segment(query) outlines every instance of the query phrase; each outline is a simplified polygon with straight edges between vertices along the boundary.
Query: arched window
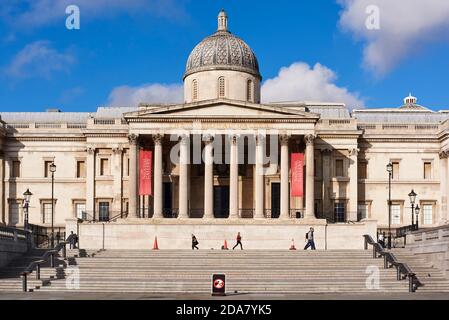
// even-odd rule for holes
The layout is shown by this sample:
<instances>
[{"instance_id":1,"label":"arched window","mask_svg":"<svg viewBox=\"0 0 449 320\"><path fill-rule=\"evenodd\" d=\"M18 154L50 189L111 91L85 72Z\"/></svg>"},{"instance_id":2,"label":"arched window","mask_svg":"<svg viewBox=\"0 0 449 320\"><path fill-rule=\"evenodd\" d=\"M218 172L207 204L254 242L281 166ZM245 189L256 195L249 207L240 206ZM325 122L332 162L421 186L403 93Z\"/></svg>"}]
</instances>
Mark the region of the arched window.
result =
<instances>
[{"instance_id":1,"label":"arched window","mask_svg":"<svg viewBox=\"0 0 449 320\"><path fill-rule=\"evenodd\" d=\"M198 83L196 79L194 81L193 79L192 86L192 100L195 101L198 99Z\"/></svg>"},{"instance_id":2,"label":"arched window","mask_svg":"<svg viewBox=\"0 0 449 320\"><path fill-rule=\"evenodd\" d=\"M253 96L252 98L253 92L253 84L252 80L248 80L247 83L247 101L253 101Z\"/></svg>"},{"instance_id":3,"label":"arched window","mask_svg":"<svg viewBox=\"0 0 449 320\"><path fill-rule=\"evenodd\" d=\"M225 97L225 79L224 77L220 77L218 80L218 97L221 98Z\"/></svg>"}]
</instances>

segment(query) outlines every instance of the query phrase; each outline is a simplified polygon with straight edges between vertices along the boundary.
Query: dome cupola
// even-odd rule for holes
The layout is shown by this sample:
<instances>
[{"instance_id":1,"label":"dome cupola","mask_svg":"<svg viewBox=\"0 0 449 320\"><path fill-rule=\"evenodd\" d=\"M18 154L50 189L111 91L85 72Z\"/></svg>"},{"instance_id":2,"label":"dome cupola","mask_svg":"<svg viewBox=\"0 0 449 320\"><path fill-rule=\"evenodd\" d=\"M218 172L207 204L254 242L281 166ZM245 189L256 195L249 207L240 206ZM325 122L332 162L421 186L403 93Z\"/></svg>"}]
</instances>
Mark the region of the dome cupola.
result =
<instances>
[{"instance_id":1,"label":"dome cupola","mask_svg":"<svg viewBox=\"0 0 449 320\"><path fill-rule=\"evenodd\" d=\"M259 67L257 59L251 48L241 39L230 32L228 28L228 17L225 11L221 10L218 16L218 27L216 32L203 40L193 49L188 58L184 75L185 101L188 102L213 99L216 98L224 98L249 101L258 103L260 100L260 82L262 78L259 71Z\"/></svg>"}]
</instances>

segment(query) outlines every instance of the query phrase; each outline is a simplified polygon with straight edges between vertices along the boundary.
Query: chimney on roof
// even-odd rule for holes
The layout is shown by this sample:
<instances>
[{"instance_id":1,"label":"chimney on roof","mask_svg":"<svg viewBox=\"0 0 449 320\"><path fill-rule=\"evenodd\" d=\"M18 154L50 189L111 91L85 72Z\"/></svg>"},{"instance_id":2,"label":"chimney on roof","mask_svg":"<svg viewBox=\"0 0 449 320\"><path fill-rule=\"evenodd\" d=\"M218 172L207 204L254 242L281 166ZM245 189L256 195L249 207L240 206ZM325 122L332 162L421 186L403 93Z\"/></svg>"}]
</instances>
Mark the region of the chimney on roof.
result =
<instances>
[{"instance_id":1,"label":"chimney on roof","mask_svg":"<svg viewBox=\"0 0 449 320\"><path fill-rule=\"evenodd\" d=\"M61 110L57 108L50 108L46 109L46 112L53 112L57 113L61 112Z\"/></svg>"}]
</instances>

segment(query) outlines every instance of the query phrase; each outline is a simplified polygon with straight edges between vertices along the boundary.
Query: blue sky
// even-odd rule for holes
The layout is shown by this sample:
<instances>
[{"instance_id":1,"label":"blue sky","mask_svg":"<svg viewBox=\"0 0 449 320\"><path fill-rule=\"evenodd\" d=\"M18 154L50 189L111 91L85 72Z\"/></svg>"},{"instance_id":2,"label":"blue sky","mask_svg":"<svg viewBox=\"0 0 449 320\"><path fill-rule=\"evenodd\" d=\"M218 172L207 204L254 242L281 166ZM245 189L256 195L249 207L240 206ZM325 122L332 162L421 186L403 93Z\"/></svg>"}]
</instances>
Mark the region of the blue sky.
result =
<instances>
[{"instance_id":1,"label":"blue sky","mask_svg":"<svg viewBox=\"0 0 449 320\"><path fill-rule=\"evenodd\" d=\"M132 104L143 97L149 102L170 100L171 95L179 95L185 64L189 53L198 42L216 30L218 11L224 7L228 14L230 30L245 40L256 53L264 80L268 80L262 90L268 100L316 100L344 102L353 107L395 107L400 105L404 96L411 92L418 97L419 103L435 110L449 109L449 7L446 0L334 0L308 1L198 0L71 0L3 0L0 9L0 111L42 111L52 106L67 111L95 111L99 105ZM67 4L79 5L81 15L81 30L68 30L65 26ZM375 3L379 7L380 30L368 30L365 26L367 5Z\"/></svg>"}]
</instances>

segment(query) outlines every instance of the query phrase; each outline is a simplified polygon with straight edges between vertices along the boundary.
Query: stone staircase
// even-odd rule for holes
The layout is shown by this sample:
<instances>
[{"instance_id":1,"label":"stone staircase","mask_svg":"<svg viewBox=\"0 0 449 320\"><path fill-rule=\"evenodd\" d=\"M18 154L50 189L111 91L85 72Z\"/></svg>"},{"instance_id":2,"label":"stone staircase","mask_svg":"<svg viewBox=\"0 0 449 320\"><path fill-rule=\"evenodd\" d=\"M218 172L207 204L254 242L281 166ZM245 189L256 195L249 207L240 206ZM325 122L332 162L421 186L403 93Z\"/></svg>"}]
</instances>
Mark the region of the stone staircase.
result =
<instances>
[{"instance_id":1,"label":"stone staircase","mask_svg":"<svg viewBox=\"0 0 449 320\"><path fill-rule=\"evenodd\" d=\"M54 279L47 285L39 287L39 291L67 292L110 292L121 293L125 292L156 293L209 293L211 289L211 277L213 273L224 273L227 277L227 292L250 293L335 293L408 292L408 281L397 281L395 269L383 270L383 259L372 259L371 251L356 250L330 251L225 251L218 250L184 251L131 251L110 250L100 252L92 258L69 258L70 271L65 270L72 280L74 275L79 275L79 288L73 281L68 288L65 279ZM367 267L378 266L380 274L380 289L370 289L366 287ZM44 278L53 275L54 270L42 269L41 273Z\"/></svg>"},{"instance_id":2,"label":"stone staircase","mask_svg":"<svg viewBox=\"0 0 449 320\"><path fill-rule=\"evenodd\" d=\"M391 251L396 257L398 261L406 263L417 276L419 281L424 285L418 288L417 292L449 292L449 279L446 278L443 271L433 266L432 263L426 261L423 255L416 255L410 250L406 248L396 248L391 250Z\"/></svg>"}]
</instances>

